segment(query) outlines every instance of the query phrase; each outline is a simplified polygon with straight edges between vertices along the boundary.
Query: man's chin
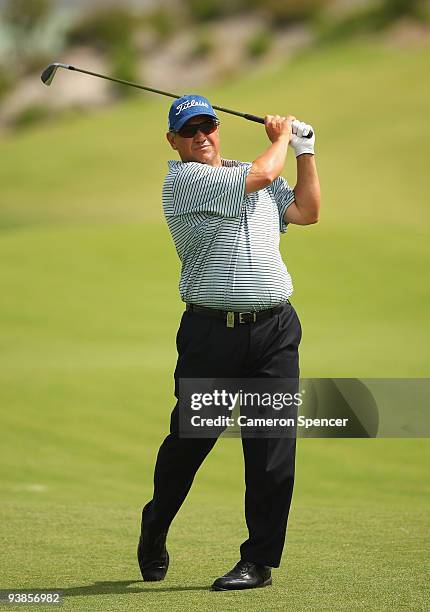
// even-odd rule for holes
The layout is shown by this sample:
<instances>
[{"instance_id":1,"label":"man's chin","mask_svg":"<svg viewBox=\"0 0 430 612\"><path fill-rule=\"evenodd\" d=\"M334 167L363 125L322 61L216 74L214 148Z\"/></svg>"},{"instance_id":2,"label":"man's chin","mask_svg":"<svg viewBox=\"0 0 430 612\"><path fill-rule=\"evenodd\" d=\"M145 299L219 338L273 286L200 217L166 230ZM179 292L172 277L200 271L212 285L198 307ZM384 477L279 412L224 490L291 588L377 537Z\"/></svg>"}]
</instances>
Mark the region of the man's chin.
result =
<instances>
[{"instance_id":1,"label":"man's chin","mask_svg":"<svg viewBox=\"0 0 430 612\"><path fill-rule=\"evenodd\" d=\"M207 149L203 149L200 151L196 151L194 154L194 160L201 163L211 164L215 158L215 156L212 150L208 147Z\"/></svg>"}]
</instances>

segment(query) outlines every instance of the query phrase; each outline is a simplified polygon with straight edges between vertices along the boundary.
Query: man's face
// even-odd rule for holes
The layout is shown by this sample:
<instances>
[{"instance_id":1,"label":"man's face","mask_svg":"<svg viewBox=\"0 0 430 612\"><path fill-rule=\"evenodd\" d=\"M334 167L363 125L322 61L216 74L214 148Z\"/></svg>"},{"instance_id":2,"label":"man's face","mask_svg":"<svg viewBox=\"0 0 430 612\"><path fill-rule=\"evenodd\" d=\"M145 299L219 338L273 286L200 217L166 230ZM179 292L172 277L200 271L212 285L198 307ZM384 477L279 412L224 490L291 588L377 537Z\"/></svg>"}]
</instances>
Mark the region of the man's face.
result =
<instances>
[{"instance_id":1,"label":"man's face","mask_svg":"<svg viewBox=\"0 0 430 612\"><path fill-rule=\"evenodd\" d=\"M173 149L177 150L183 162L193 161L207 164L213 166L221 166L219 135L219 128L217 127L213 133L206 134L201 131L197 131L194 137L186 138L177 133L168 132L166 135L169 142ZM201 123L210 118L206 115L198 115L189 119L185 124L188 125Z\"/></svg>"}]
</instances>

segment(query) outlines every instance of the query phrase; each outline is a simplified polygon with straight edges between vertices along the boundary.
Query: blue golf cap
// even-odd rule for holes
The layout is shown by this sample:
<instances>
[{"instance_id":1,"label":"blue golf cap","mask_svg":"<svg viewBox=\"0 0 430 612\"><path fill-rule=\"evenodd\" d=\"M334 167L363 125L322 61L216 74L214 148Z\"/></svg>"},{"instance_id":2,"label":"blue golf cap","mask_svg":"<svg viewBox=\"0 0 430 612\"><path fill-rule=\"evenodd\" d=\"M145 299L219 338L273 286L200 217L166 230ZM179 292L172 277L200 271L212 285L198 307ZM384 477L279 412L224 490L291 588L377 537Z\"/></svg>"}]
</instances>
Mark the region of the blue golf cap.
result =
<instances>
[{"instance_id":1,"label":"blue golf cap","mask_svg":"<svg viewBox=\"0 0 430 612\"><path fill-rule=\"evenodd\" d=\"M195 94L189 94L175 100L172 104L170 108L168 120L168 129L171 131L177 131L192 117L198 115L207 115L215 119L218 119L208 99L202 96Z\"/></svg>"}]
</instances>

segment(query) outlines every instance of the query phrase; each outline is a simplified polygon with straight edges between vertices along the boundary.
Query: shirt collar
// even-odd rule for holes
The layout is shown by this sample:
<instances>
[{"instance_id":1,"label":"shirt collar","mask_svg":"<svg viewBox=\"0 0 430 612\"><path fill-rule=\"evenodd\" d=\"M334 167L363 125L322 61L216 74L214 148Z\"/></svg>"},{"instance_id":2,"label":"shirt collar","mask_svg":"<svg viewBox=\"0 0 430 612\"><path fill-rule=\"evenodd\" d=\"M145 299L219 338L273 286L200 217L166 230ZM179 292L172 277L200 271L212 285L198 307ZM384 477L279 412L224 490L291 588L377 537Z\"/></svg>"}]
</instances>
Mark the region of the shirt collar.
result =
<instances>
[{"instance_id":1,"label":"shirt collar","mask_svg":"<svg viewBox=\"0 0 430 612\"><path fill-rule=\"evenodd\" d=\"M221 162L223 167L232 167L236 166L247 165L247 163L236 160L231 160L223 158L221 158ZM183 162L180 160L168 160L168 164L169 170L174 170L172 169L178 168L190 162Z\"/></svg>"}]
</instances>

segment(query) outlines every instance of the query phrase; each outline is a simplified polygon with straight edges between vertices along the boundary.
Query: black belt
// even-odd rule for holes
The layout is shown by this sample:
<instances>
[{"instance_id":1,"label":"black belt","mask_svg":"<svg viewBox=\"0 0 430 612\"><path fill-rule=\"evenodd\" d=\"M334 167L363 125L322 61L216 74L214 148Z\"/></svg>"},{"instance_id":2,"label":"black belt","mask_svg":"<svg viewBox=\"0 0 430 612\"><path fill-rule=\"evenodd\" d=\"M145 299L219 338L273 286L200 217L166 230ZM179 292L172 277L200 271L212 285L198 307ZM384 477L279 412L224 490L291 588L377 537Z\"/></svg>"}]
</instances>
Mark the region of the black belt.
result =
<instances>
[{"instance_id":1,"label":"black belt","mask_svg":"<svg viewBox=\"0 0 430 612\"><path fill-rule=\"evenodd\" d=\"M275 307L269 309L258 311L236 312L238 311L227 311L186 303L186 311L206 316L220 318L226 321L227 327L232 327L236 324L254 323L280 313L286 304L290 304L289 300Z\"/></svg>"}]
</instances>

